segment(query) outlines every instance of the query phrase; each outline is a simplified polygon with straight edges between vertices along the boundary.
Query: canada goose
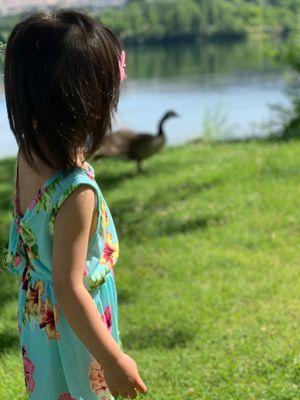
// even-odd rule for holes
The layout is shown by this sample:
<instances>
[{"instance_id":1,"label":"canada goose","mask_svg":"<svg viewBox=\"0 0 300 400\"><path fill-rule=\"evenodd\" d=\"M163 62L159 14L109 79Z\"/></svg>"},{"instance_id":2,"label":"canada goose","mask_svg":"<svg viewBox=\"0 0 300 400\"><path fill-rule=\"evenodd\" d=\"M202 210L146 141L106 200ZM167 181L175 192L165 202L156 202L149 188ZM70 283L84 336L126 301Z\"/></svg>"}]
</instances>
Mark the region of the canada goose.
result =
<instances>
[{"instance_id":1,"label":"canada goose","mask_svg":"<svg viewBox=\"0 0 300 400\"><path fill-rule=\"evenodd\" d=\"M164 125L167 119L179 116L175 111L168 111L163 116L159 122L158 127L158 131L155 135L148 133L136 133L131 130L119 130L105 136L100 148L94 156L95 159L105 156L114 156L134 160L137 162L137 168L138 172L142 172L141 161L158 152L162 148L166 141L166 137L164 131Z\"/></svg>"}]
</instances>

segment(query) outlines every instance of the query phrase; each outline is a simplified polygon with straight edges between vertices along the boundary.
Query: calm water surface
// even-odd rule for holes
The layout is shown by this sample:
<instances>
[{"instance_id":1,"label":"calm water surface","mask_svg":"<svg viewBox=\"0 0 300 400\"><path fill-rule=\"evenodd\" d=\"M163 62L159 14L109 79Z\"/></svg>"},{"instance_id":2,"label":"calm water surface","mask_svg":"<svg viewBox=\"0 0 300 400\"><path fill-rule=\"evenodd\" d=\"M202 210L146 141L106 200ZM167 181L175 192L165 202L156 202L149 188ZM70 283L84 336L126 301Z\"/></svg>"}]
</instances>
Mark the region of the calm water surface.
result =
<instances>
[{"instance_id":1,"label":"calm water surface","mask_svg":"<svg viewBox=\"0 0 300 400\"><path fill-rule=\"evenodd\" d=\"M131 48L127 49L127 69L128 79L124 84L114 128L127 127L139 131L156 132L158 121L164 112L171 109L177 111L180 117L168 121L165 125L168 145L175 145L199 136L211 130L216 131L220 137L242 137L267 134L259 125L268 121L271 115L269 105L278 103L287 104L288 101L284 93L288 72L275 63L266 48L275 47L279 44L275 42L250 41L252 42L201 44ZM8 126L3 86L3 68L0 69L0 157L14 155L16 151L16 144Z\"/></svg>"}]
</instances>

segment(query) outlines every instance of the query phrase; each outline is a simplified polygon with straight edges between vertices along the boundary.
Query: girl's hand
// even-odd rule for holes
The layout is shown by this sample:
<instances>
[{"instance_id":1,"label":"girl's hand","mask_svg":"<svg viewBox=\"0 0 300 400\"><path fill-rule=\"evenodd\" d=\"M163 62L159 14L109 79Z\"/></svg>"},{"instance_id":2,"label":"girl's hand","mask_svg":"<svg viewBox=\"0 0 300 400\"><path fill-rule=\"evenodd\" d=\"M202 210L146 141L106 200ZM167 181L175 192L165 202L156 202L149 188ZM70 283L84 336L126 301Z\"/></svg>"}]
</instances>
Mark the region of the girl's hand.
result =
<instances>
[{"instance_id":1,"label":"girl's hand","mask_svg":"<svg viewBox=\"0 0 300 400\"><path fill-rule=\"evenodd\" d=\"M118 359L110 365L104 366L104 376L107 384L110 391L113 396L120 396L130 398L136 398L137 394L136 390L142 393L146 393L147 389L145 385L138 372L137 365L135 361L129 356L123 352Z\"/></svg>"}]
</instances>

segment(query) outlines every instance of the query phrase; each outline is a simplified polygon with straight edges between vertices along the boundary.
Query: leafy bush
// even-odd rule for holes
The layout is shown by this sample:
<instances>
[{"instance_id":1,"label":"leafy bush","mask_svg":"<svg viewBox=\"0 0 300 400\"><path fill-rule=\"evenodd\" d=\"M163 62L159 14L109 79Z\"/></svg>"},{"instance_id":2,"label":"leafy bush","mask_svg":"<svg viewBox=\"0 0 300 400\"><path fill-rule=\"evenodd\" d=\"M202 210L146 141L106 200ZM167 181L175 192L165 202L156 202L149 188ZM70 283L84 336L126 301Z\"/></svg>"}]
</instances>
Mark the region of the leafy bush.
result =
<instances>
[{"instance_id":1,"label":"leafy bush","mask_svg":"<svg viewBox=\"0 0 300 400\"><path fill-rule=\"evenodd\" d=\"M275 1L261 0L254 1L248 0L184 0L130 0L125 7L118 9L108 9L97 16L116 30L124 41L132 42L163 41L179 38L188 40L193 38L202 37L212 38L221 36L243 38L254 32L270 31L285 32L297 28L300 11L300 0Z\"/></svg>"},{"instance_id":2,"label":"leafy bush","mask_svg":"<svg viewBox=\"0 0 300 400\"><path fill-rule=\"evenodd\" d=\"M300 69L297 69L298 75L294 77L293 81L290 85L288 92L291 99L292 106L290 110L282 109L285 114L285 118L283 120L284 123L283 126L281 137L286 140L295 138L300 140L300 77L299 75Z\"/></svg>"},{"instance_id":3,"label":"leafy bush","mask_svg":"<svg viewBox=\"0 0 300 400\"><path fill-rule=\"evenodd\" d=\"M281 61L289 65L293 72L291 76L287 87L286 92L290 99L291 103L289 108L279 105L273 107L277 113L277 121L271 121L271 136L283 139L283 140L296 139L300 139L300 47L296 42L292 42L292 44L287 45L285 49L279 52L277 56Z\"/></svg>"},{"instance_id":4,"label":"leafy bush","mask_svg":"<svg viewBox=\"0 0 300 400\"><path fill-rule=\"evenodd\" d=\"M169 41L174 39L189 40L197 38L214 38L218 37L243 38L250 34L265 31L286 32L299 28L300 0L175 0L129 0L123 7L117 8L111 7L95 13L96 18L99 18L117 32L124 41L130 43L155 42ZM22 18L25 14L12 16L1 17L0 30L0 41L6 41L12 27L18 19Z\"/></svg>"}]
</instances>

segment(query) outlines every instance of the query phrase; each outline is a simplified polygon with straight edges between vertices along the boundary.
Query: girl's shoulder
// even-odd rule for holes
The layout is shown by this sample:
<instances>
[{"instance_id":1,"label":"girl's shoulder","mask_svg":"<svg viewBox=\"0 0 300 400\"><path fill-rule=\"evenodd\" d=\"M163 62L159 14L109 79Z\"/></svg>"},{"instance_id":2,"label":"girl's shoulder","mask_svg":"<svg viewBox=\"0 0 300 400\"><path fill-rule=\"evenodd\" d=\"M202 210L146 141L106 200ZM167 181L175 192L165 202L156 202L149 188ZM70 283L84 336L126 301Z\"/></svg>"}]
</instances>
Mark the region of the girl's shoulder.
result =
<instances>
[{"instance_id":1,"label":"girl's shoulder","mask_svg":"<svg viewBox=\"0 0 300 400\"><path fill-rule=\"evenodd\" d=\"M83 184L92 186L100 198L101 196L101 191L95 179L94 169L90 165L88 170L80 167L67 172L58 171L47 180L39 190L32 200L25 214L25 218L30 214L31 217L43 211L45 213L52 213L54 208L58 207L58 203L61 205L71 194L77 187Z\"/></svg>"},{"instance_id":2,"label":"girl's shoulder","mask_svg":"<svg viewBox=\"0 0 300 400\"><path fill-rule=\"evenodd\" d=\"M88 169L81 167L76 168L66 173L62 173L57 180L53 182L53 194L54 200L63 197L68 197L79 185L85 184L93 187L97 192L101 192L99 187L95 179L95 174L94 170L91 165L88 164Z\"/></svg>"},{"instance_id":3,"label":"girl's shoulder","mask_svg":"<svg viewBox=\"0 0 300 400\"><path fill-rule=\"evenodd\" d=\"M58 212L65 202L74 191L81 185L87 185L93 188L97 197L97 207L99 211L103 197L100 189L95 179L94 169L89 165L89 170L79 167L67 173L60 175L57 180L53 181L53 187L48 191L48 195L51 199L50 216L50 232L54 233L53 232L54 228L54 223L56 216Z\"/></svg>"}]
</instances>

